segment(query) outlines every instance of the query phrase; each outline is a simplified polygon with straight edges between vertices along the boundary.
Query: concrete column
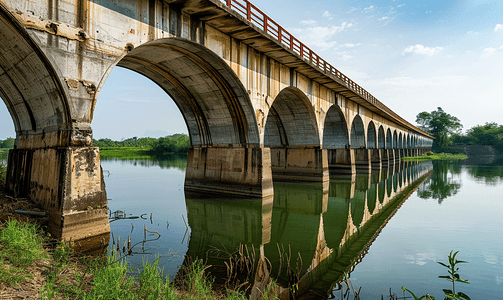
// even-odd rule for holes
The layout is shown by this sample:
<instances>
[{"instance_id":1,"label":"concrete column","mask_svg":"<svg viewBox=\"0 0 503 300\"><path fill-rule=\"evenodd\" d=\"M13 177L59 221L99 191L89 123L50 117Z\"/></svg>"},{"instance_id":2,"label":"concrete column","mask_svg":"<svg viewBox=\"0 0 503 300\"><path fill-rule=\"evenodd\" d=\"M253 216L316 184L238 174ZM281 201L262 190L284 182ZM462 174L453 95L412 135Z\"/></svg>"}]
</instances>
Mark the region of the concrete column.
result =
<instances>
[{"instance_id":1,"label":"concrete column","mask_svg":"<svg viewBox=\"0 0 503 300\"><path fill-rule=\"evenodd\" d=\"M356 173L355 162L355 158L354 149L327 149L327 154L329 170L331 176L351 176Z\"/></svg>"},{"instance_id":2,"label":"concrete column","mask_svg":"<svg viewBox=\"0 0 503 300\"><path fill-rule=\"evenodd\" d=\"M380 149L370 149L371 157L371 167L373 171L376 170L380 170L382 166L381 152Z\"/></svg>"},{"instance_id":3,"label":"concrete column","mask_svg":"<svg viewBox=\"0 0 503 300\"><path fill-rule=\"evenodd\" d=\"M254 198L268 198L272 196L273 192L271 168L271 153L269 148L251 147L191 147L188 152L185 185L185 190L195 192L232 195Z\"/></svg>"},{"instance_id":4,"label":"concrete column","mask_svg":"<svg viewBox=\"0 0 503 300\"><path fill-rule=\"evenodd\" d=\"M9 154L9 167L6 186L7 192L16 197L26 197L45 210L49 218L48 231L56 238L64 240L72 240L76 251L89 253L99 251L108 245L110 230L108 219L107 202L105 187L100 162L99 149L95 147L60 147L36 149L12 149Z\"/></svg>"},{"instance_id":5,"label":"concrete column","mask_svg":"<svg viewBox=\"0 0 503 300\"><path fill-rule=\"evenodd\" d=\"M329 177L327 155L327 150L314 147L291 147L289 148L271 148L270 150L272 175L273 181L292 182L329 182Z\"/></svg>"},{"instance_id":6,"label":"concrete column","mask_svg":"<svg viewBox=\"0 0 503 300\"><path fill-rule=\"evenodd\" d=\"M355 155L355 163L356 171L359 172L365 173L369 173L371 169L371 151L372 150L363 148L361 149L354 149Z\"/></svg>"}]
</instances>

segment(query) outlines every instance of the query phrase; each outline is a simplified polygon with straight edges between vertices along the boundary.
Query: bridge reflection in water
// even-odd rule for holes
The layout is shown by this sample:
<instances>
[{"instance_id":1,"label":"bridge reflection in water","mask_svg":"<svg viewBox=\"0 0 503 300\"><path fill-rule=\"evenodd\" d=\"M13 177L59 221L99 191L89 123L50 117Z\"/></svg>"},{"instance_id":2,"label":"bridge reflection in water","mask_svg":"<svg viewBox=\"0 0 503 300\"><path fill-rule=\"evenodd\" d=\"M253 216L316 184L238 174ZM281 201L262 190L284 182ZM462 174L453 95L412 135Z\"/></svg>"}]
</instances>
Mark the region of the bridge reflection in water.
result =
<instances>
[{"instance_id":1,"label":"bridge reflection in water","mask_svg":"<svg viewBox=\"0 0 503 300\"><path fill-rule=\"evenodd\" d=\"M309 298L326 298L343 278L345 272L350 273L363 258L383 228L404 202L433 171L432 162L406 162L402 161L378 172L361 174L351 177L331 177L328 184L308 184L274 183L274 201L264 201L260 199L252 199L244 201L235 201L228 199L203 199L193 195L187 195L186 202L191 235L185 260L204 259L211 268L216 284L225 284L228 274L226 264L230 254L238 253L241 248L241 255L248 255L256 273L235 275L241 283L254 277L254 281L249 285L261 289L270 276L278 282L285 296L295 294L296 299Z\"/></svg>"}]
</instances>

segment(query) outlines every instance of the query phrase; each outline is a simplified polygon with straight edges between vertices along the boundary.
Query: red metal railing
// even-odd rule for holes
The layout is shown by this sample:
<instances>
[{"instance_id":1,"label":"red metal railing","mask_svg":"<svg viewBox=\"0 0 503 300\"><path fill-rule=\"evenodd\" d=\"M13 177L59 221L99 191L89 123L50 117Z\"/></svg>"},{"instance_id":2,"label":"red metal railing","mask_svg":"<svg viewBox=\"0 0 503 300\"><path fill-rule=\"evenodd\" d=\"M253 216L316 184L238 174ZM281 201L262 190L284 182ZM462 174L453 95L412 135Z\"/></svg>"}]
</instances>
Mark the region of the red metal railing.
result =
<instances>
[{"instance_id":1,"label":"red metal railing","mask_svg":"<svg viewBox=\"0 0 503 300\"><path fill-rule=\"evenodd\" d=\"M260 29L283 45L290 49L304 60L306 60L312 65L324 72L332 75L343 81L348 88L370 103L403 123L415 128L417 128L402 118L387 107L363 88L327 62L276 22L247 0L222 0L229 7L245 18Z\"/></svg>"}]
</instances>

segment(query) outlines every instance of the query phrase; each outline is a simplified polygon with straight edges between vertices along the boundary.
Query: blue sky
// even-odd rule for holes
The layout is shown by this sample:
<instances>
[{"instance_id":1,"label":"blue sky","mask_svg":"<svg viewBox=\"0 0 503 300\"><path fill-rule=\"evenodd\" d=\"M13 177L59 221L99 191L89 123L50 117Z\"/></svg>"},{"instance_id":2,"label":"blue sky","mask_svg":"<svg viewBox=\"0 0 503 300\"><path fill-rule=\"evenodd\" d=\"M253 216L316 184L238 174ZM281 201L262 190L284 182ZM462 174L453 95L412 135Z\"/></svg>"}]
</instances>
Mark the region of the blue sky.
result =
<instances>
[{"instance_id":1,"label":"blue sky","mask_svg":"<svg viewBox=\"0 0 503 300\"><path fill-rule=\"evenodd\" d=\"M362 1L339 0L323 1L286 0L254 0L254 4L346 75L362 86L386 105L411 123L415 123L415 116L422 111L431 111L441 106L446 112L459 118L465 129L491 121L503 125L503 1L476 0L470 1L406 1L402 0ZM160 130L171 133L187 132L183 119L172 101L148 79L127 70L117 68L113 71L99 97L93 122L95 138L109 137L115 139L142 135L146 130ZM11 120L4 105L0 102L0 139L15 135Z\"/></svg>"}]
</instances>

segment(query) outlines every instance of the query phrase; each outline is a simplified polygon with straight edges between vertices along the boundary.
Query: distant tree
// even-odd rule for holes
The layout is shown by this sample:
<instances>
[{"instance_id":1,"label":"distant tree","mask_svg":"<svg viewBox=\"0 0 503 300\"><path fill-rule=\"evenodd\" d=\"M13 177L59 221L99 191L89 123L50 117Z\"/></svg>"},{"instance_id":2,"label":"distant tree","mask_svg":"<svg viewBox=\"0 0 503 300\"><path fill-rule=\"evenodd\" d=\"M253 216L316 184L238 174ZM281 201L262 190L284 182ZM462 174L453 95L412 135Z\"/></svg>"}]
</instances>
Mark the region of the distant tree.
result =
<instances>
[{"instance_id":1,"label":"distant tree","mask_svg":"<svg viewBox=\"0 0 503 300\"><path fill-rule=\"evenodd\" d=\"M483 125L478 125L471 128L467 131L466 135L457 135L453 137L453 142L458 145L490 145L494 147L499 153L503 153L503 125L499 125L494 122L487 122Z\"/></svg>"},{"instance_id":2,"label":"distant tree","mask_svg":"<svg viewBox=\"0 0 503 300\"><path fill-rule=\"evenodd\" d=\"M156 143L153 144L152 150L154 153L164 155L168 154L181 153L187 153L190 146L190 140L188 136L183 134L174 134L176 135L168 136L163 138L159 138Z\"/></svg>"},{"instance_id":3,"label":"distant tree","mask_svg":"<svg viewBox=\"0 0 503 300\"><path fill-rule=\"evenodd\" d=\"M151 148L151 151L157 154L180 153L187 153L190 146L190 140L188 136L184 134L176 134L164 137L159 139L148 137L144 138L140 138L136 137L124 139L124 138L120 141L114 141L110 139L106 138L101 139L97 140L93 140L93 145L96 147L132 147Z\"/></svg>"},{"instance_id":4,"label":"distant tree","mask_svg":"<svg viewBox=\"0 0 503 300\"><path fill-rule=\"evenodd\" d=\"M436 111L432 111L431 113L425 112L419 113L416 117L416 123L418 123L420 128L435 137L434 147L441 147L439 148L447 147L450 143L450 137L454 134L459 133L462 127L463 127L458 118L444 112L442 108L438 107Z\"/></svg>"},{"instance_id":5,"label":"distant tree","mask_svg":"<svg viewBox=\"0 0 503 300\"><path fill-rule=\"evenodd\" d=\"M100 148L107 147L117 147L117 142L107 138L103 138L98 140L93 140L93 145L96 147L102 147Z\"/></svg>"},{"instance_id":6,"label":"distant tree","mask_svg":"<svg viewBox=\"0 0 503 300\"><path fill-rule=\"evenodd\" d=\"M0 148L13 148L15 143L15 139L13 138L8 138L4 140L0 140Z\"/></svg>"}]
</instances>

